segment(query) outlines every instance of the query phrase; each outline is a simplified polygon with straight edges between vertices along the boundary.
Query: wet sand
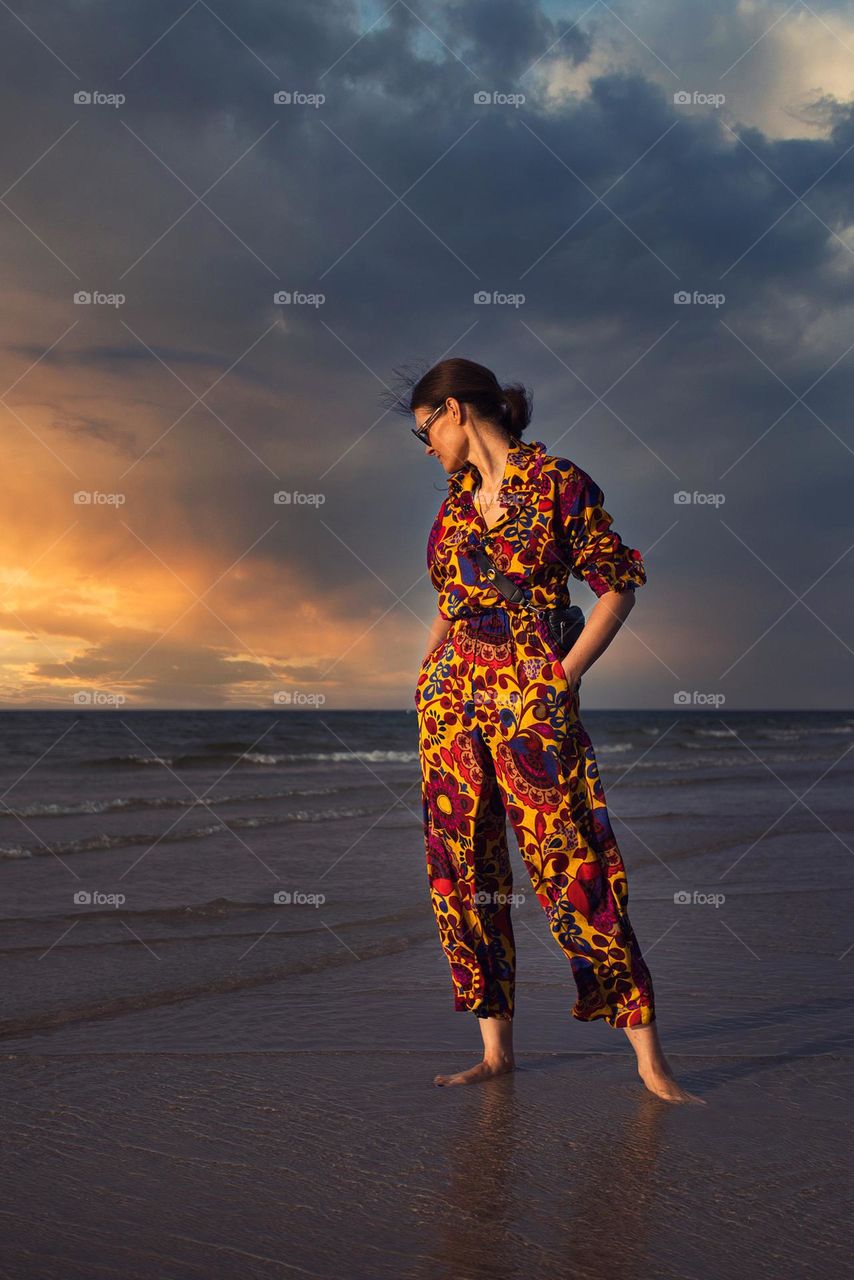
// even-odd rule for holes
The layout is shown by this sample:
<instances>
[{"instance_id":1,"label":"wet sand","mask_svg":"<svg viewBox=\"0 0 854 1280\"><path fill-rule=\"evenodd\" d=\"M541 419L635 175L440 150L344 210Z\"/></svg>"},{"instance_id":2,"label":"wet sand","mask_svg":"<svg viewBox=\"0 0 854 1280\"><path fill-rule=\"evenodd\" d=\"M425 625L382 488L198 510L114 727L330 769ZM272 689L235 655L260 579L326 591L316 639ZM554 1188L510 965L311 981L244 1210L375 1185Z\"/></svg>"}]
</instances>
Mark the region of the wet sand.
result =
<instances>
[{"instance_id":1,"label":"wet sand","mask_svg":"<svg viewBox=\"0 0 854 1280\"><path fill-rule=\"evenodd\" d=\"M130 1279L288 1276L519 1280L528 1277L821 1277L843 1275L852 1242L845 1239L847 1150L838 1115L852 1089L851 1059L831 1054L804 1057L672 1055L683 1081L708 1099L707 1107L670 1107L644 1093L625 1054L522 1053L516 1075L471 1088L439 1089L429 1083L436 1069L469 1063L467 1052L381 1051L205 1054L3 1055L4 1132L13 1155L4 1168L4 1275L87 1280L116 1274Z\"/></svg>"},{"instance_id":2,"label":"wet sand","mask_svg":"<svg viewBox=\"0 0 854 1280\"><path fill-rule=\"evenodd\" d=\"M56 749L53 717L13 717L0 748L0 778L10 806L0 815L4 911L0 1061L4 1139L0 1280L211 1280L273 1276L357 1280L561 1280L578 1277L838 1280L852 1252L845 1193L850 1182L852 1053L852 714L742 715L736 740L718 722L646 713L592 714L609 803L630 873L630 915L653 975L660 1035L678 1078L706 1107L674 1107L652 1098L639 1081L627 1037L603 1024L572 1019L575 983L532 892L513 910L518 962L515 1075L468 1088L436 1089L433 1076L474 1065L480 1040L475 1018L454 1012L449 974L426 893L412 717L341 715L327 743L318 724L285 721L266 736L264 754L247 750L258 734L258 716L140 716L131 736L112 717L81 721ZM139 737L192 783L192 792L141 752ZM78 890L124 893L121 908L77 899ZM364 749L365 759L339 760L340 738ZM529 888L513 846L518 890ZM298 893L324 893L317 907Z\"/></svg>"}]
</instances>

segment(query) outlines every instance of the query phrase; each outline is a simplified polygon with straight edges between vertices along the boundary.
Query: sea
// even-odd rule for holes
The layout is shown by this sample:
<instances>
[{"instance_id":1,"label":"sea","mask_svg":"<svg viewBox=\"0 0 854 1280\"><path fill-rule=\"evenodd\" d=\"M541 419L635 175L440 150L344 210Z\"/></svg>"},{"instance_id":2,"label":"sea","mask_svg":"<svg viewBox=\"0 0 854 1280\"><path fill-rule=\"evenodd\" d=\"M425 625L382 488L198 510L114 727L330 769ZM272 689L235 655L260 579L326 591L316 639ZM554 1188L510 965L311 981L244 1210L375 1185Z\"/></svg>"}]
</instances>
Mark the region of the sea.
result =
<instances>
[{"instance_id":1,"label":"sea","mask_svg":"<svg viewBox=\"0 0 854 1280\"><path fill-rule=\"evenodd\" d=\"M320 1051L342 1046L397 1049L473 1045L473 1020L453 1011L450 977L430 907L424 857L415 711L92 711L5 711L0 738L3 1007L0 1034L3 1049L38 1053ZM654 979L658 1016L672 1047L689 1052L834 1052L850 1041L848 1009L854 960L854 711L589 710L582 720L593 742L611 819L629 874L629 913ZM615 1031L603 1024L579 1024L568 1015L576 994L568 963L551 938L512 836L519 974L517 1027L531 1049L614 1048Z\"/></svg>"}]
</instances>

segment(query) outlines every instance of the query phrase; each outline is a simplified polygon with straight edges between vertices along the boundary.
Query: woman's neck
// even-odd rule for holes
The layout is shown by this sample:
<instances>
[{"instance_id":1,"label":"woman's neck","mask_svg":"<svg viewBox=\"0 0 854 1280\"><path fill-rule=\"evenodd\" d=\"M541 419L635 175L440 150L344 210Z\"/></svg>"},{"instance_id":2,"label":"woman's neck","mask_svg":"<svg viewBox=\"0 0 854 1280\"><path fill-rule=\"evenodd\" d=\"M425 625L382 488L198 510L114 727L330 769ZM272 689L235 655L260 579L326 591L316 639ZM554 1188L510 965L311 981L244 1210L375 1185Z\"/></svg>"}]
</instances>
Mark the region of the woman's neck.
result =
<instances>
[{"instance_id":1,"label":"woman's neck","mask_svg":"<svg viewBox=\"0 0 854 1280\"><path fill-rule=\"evenodd\" d=\"M497 493L505 475L508 456L515 443L515 438L490 434L471 441L468 460L477 470L480 476L480 483L482 491L488 494Z\"/></svg>"}]
</instances>

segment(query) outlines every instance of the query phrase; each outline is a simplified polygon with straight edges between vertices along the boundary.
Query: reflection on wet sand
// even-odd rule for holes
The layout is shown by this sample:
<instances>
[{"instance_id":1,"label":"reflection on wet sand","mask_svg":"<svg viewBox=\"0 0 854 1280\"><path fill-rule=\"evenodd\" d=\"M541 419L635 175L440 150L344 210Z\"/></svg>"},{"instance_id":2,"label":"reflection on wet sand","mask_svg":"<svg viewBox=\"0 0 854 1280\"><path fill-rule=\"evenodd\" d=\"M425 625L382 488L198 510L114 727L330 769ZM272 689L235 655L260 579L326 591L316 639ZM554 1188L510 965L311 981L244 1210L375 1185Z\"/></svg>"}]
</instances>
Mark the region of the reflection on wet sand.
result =
<instances>
[{"instance_id":1,"label":"reflection on wet sand","mask_svg":"<svg viewBox=\"0 0 854 1280\"><path fill-rule=\"evenodd\" d=\"M643 1091L629 1095L626 1090L596 1088L597 1056L575 1056L558 1066L551 1060L522 1064L516 1074L460 1089L449 1102L447 1134L442 1153L448 1170L446 1201L436 1239L437 1256L422 1274L453 1280L488 1273L497 1280L533 1274L546 1280L550 1276L619 1274L622 1280L642 1279L650 1274L645 1243L650 1221L650 1207L657 1193L663 1127L669 1122L668 1106ZM538 1115L529 1100L536 1092L536 1075L548 1070L550 1095L554 1093L556 1071L565 1076L565 1110ZM616 1093L618 1103L598 1117L596 1108L608 1108Z\"/></svg>"}]
</instances>

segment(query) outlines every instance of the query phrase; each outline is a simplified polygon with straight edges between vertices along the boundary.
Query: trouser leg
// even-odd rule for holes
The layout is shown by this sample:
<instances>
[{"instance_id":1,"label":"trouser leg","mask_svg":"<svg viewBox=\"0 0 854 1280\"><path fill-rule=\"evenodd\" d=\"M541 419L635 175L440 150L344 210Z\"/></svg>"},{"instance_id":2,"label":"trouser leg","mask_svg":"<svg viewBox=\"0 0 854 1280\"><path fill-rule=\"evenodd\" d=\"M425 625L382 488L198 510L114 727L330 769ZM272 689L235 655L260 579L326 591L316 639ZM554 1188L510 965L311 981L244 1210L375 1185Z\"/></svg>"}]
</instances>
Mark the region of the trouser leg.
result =
<instances>
[{"instance_id":1,"label":"trouser leg","mask_svg":"<svg viewBox=\"0 0 854 1280\"><path fill-rule=\"evenodd\" d=\"M479 730L463 729L458 716L447 710L435 716L424 710L425 696L422 691L419 712L419 750L422 774L422 809L430 896L441 943L450 966L455 1010L508 1020L513 1017L515 986L515 949L511 918L513 884L506 829L506 817L492 762Z\"/></svg>"},{"instance_id":2,"label":"trouser leg","mask_svg":"<svg viewBox=\"0 0 854 1280\"><path fill-rule=\"evenodd\" d=\"M603 1018L614 1028L647 1025L655 1020L653 983L628 916L628 888L625 867L611 826L592 744L578 716L577 700L571 696L565 678L547 664L539 678L518 677L519 709L511 724L495 724L490 747L505 807L534 888L547 916L550 931L570 961L578 995L571 1014L581 1021Z\"/></svg>"},{"instance_id":3,"label":"trouser leg","mask_svg":"<svg viewBox=\"0 0 854 1280\"><path fill-rule=\"evenodd\" d=\"M482 753L484 777L474 834L474 865L475 905L486 946L480 962L484 975L484 995L482 1003L472 1010L480 1017L512 1018L515 994L515 945L511 916L513 893L513 877L507 838L507 819L491 758L484 747ZM457 997L454 1004L457 1009L469 1007Z\"/></svg>"}]
</instances>

